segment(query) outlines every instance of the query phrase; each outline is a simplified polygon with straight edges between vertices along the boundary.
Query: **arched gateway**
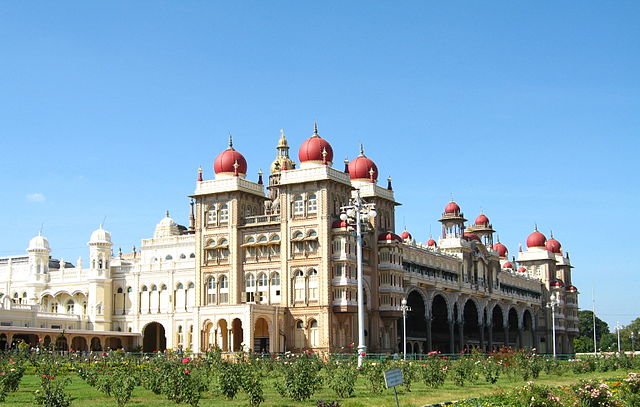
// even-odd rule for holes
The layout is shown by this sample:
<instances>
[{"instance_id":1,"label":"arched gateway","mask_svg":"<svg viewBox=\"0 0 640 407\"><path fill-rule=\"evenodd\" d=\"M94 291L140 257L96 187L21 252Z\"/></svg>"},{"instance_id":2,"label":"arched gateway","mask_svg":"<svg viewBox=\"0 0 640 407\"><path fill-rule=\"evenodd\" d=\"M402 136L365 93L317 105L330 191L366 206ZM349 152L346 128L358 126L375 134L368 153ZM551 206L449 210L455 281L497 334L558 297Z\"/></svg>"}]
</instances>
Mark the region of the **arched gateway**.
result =
<instances>
[{"instance_id":1,"label":"arched gateway","mask_svg":"<svg viewBox=\"0 0 640 407\"><path fill-rule=\"evenodd\" d=\"M166 348L166 340L165 329L161 324L156 322L152 322L146 326L143 331L143 352L155 352L159 351L163 352Z\"/></svg>"}]
</instances>

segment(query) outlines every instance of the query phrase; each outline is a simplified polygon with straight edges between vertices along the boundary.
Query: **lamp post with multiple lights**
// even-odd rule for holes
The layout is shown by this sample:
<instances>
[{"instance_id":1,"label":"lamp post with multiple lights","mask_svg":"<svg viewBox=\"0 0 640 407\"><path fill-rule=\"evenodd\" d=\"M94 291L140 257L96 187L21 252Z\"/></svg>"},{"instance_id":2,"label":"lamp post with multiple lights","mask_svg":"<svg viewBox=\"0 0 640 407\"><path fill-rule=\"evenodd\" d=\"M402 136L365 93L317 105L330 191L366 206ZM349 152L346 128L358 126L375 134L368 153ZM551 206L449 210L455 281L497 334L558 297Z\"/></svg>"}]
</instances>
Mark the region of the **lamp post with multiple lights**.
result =
<instances>
[{"instance_id":1,"label":"lamp post with multiple lights","mask_svg":"<svg viewBox=\"0 0 640 407\"><path fill-rule=\"evenodd\" d=\"M551 310L552 318L552 338L553 354L553 358L556 359L556 339L555 316L555 309L560 303L558 296L555 293L550 296L548 306Z\"/></svg>"},{"instance_id":2,"label":"lamp post with multiple lights","mask_svg":"<svg viewBox=\"0 0 640 407\"><path fill-rule=\"evenodd\" d=\"M357 300L358 322L358 367L362 366L363 360L366 355L364 305L364 292L363 269L362 248L363 244L362 239L363 229L367 230L371 226L370 219L374 219L376 215L375 204L365 202L361 199L359 190L356 190L355 197L351 199L349 205L341 207L341 212L340 219L351 226L355 226L356 239L357 277Z\"/></svg>"},{"instance_id":3,"label":"lamp post with multiple lights","mask_svg":"<svg viewBox=\"0 0 640 407\"><path fill-rule=\"evenodd\" d=\"M406 360L407 348L407 343L406 324L406 320L407 312L412 310L411 309L407 304L407 300L404 297L401 301L401 309L403 316L403 360Z\"/></svg>"}]
</instances>

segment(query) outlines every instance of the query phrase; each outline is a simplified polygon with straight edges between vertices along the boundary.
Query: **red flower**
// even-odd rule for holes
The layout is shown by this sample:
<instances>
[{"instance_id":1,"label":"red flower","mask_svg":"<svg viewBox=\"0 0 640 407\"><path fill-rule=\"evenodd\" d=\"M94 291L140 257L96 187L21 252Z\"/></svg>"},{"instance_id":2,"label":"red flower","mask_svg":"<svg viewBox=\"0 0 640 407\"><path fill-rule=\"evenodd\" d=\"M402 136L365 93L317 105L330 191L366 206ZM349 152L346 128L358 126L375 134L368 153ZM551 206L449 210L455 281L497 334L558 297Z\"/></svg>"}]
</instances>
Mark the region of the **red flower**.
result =
<instances>
[{"instance_id":1,"label":"red flower","mask_svg":"<svg viewBox=\"0 0 640 407\"><path fill-rule=\"evenodd\" d=\"M184 369L183 372L185 375L189 375L190 374L190 370L188 369Z\"/></svg>"},{"instance_id":2,"label":"red flower","mask_svg":"<svg viewBox=\"0 0 640 407\"><path fill-rule=\"evenodd\" d=\"M192 359L188 357L184 357L186 358L183 358L181 362L183 363L181 364L188 364L191 360Z\"/></svg>"}]
</instances>

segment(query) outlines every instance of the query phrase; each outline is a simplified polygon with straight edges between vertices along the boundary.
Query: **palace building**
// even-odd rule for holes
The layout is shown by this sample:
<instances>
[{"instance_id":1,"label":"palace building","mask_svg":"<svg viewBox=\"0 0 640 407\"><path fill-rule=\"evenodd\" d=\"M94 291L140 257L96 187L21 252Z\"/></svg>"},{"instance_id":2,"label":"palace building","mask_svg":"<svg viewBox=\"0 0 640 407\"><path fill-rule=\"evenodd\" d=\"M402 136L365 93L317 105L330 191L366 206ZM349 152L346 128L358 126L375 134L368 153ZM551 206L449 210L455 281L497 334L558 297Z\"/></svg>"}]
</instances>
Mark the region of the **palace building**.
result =
<instances>
[{"instance_id":1,"label":"palace building","mask_svg":"<svg viewBox=\"0 0 640 407\"><path fill-rule=\"evenodd\" d=\"M147 352L181 348L199 352L215 346L227 351L281 352L308 349L324 352L347 350L357 339L357 261L355 228L339 217L356 194L375 207L376 216L364 218L363 251L365 338L368 353L395 353L403 350L401 300L407 299L407 340L410 353L426 353L435 349L447 354L473 348L488 350L503 346L533 348L542 353L552 353L551 294L559 300L554 312L557 353L572 353L572 340L578 333L578 291L571 281L572 266L559 241L534 229L526 239L526 248L510 258L508 248L494 236L495 231L487 215L481 212L471 224L456 201L447 202L439 220L443 227L439 238L420 243L406 230L396 235L395 208L398 204L390 178L379 186L377 164L362 151L340 169L333 167L334 154L330 143L319 135L316 125L312 135L299 147L297 164L289 154L289 143L282 131L268 177L259 172L256 183L247 179L248 161L230 144L213 160L214 179L206 179L200 168L190 206L188 226L178 225L168 214L157 224L153 236L129 253L115 252L110 233L101 227L90 235L88 264L54 259L48 240L41 234L30 240L26 254L0 258L0 348L8 348L21 340L33 345L50 345L63 350L141 349Z\"/></svg>"}]
</instances>

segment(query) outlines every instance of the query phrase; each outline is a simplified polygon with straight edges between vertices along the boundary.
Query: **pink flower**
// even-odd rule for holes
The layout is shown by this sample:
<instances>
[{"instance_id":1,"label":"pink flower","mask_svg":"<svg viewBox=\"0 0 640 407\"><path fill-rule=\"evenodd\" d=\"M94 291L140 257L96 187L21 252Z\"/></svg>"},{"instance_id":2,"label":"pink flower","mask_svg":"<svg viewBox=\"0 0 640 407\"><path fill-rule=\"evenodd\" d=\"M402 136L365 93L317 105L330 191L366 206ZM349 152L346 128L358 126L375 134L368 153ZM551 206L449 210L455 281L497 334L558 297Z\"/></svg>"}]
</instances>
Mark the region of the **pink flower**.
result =
<instances>
[{"instance_id":1,"label":"pink flower","mask_svg":"<svg viewBox=\"0 0 640 407\"><path fill-rule=\"evenodd\" d=\"M190 370L188 369L184 369L183 372L185 375L189 375L190 374Z\"/></svg>"},{"instance_id":2,"label":"pink flower","mask_svg":"<svg viewBox=\"0 0 640 407\"><path fill-rule=\"evenodd\" d=\"M182 359L181 363L184 364L188 364L191 360L191 358L187 357L186 357Z\"/></svg>"}]
</instances>

